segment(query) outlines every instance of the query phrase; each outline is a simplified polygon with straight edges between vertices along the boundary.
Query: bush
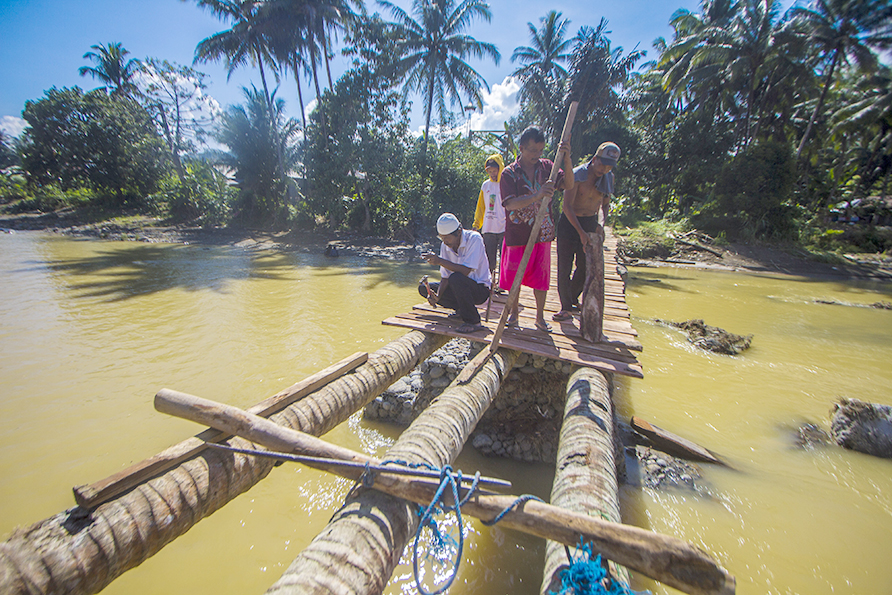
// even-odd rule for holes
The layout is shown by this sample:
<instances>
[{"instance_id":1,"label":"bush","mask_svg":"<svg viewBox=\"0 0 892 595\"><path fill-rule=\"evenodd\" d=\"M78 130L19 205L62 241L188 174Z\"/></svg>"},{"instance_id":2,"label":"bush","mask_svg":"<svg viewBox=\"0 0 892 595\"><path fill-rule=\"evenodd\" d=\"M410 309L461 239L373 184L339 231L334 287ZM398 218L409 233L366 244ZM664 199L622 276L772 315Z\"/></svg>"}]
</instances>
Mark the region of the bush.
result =
<instances>
[{"instance_id":1,"label":"bush","mask_svg":"<svg viewBox=\"0 0 892 595\"><path fill-rule=\"evenodd\" d=\"M183 181L178 183L170 190L165 193L168 211L171 219L190 222L196 221L205 226L221 225L227 222L236 191L228 185L225 177L220 174L206 161L195 161L186 164Z\"/></svg>"},{"instance_id":2,"label":"bush","mask_svg":"<svg viewBox=\"0 0 892 595\"><path fill-rule=\"evenodd\" d=\"M27 182L24 176L19 173L0 173L0 204L8 203L25 198L29 196L27 189Z\"/></svg>"},{"instance_id":3,"label":"bush","mask_svg":"<svg viewBox=\"0 0 892 595\"><path fill-rule=\"evenodd\" d=\"M103 197L91 189L83 188L75 188L63 191L57 184L49 184L36 189L32 195L28 195L10 206L10 211L16 213L33 211L50 212L66 208L76 208L89 206L103 201Z\"/></svg>"},{"instance_id":4,"label":"bush","mask_svg":"<svg viewBox=\"0 0 892 595\"><path fill-rule=\"evenodd\" d=\"M643 222L637 228L618 232L623 238L623 252L626 256L645 259L656 258L665 258L671 255L675 246L675 240L669 236L669 232L678 233L686 231L688 227L687 221L674 222L665 219L653 222Z\"/></svg>"}]
</instances>

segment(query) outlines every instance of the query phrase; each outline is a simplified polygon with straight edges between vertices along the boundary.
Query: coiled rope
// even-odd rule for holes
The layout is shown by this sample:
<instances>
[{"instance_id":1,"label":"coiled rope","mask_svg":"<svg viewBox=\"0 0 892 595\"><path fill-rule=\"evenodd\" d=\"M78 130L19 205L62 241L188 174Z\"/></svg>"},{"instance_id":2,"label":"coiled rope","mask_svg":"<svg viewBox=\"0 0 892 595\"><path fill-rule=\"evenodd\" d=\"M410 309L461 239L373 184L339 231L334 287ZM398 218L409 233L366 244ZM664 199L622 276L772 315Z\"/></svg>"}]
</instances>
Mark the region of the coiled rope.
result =
<instances>
[{"instance_id":1,"label":"coiled rope","mask_svg":"<svg viewBox=\"0 0 892 595\"><path fill-rule=\"evenodd\" d=\"M416 509L420 519L413 544L413 574L417 590L422 595L440 595L449 589L457 576L462 556L464 540L463 523L461 508L472 496L477 488L480 476L477 472L465 498L459 499L459 485L463 478L461 471L454 471L450 465L438 468L426 463L414 464L398 460L387 460L380 464L385 465L391 463L415 469L422 468L439 472L440 484L428 507ZM557 595L643 595L630 590L627 585L610 577L602 565L600 553L592 560L592 548L581 540L576 555L571 555L569 548L565 548L570 564L560 574L562 586ZM447 581L437 591L427 591L421 581L419 574L419 543L424 527L430 528L432 536L431 543L424 556L442 565L451 551L455 552L452 570ZM448 514L450 511L455 514L458 531L458 540L442 532L434 518L438 514ZM494 526L509 512L521 504L533 500L543 502L540 498L529 494L520 496L490 521L479 519L486 526ZM372 473L368 466L360 481L369 488L373 483ZM451 489L454 505L450 506L441 501L447 489Z\"/></svg>"},{"instance_id":2,"label":"coiled rope","mask_svg":"<svg viewBox=\"0 0 892 595\"><path fill-rule=\"evenodd\" d=\"M569 548L565 547L570 566L560 571L561 589L556 595L642 595L651 593L647 590L640 593L631 590L626 584L616 580L608 574L599 553L592 560L592 547L581 539L575 555L571 554Z\"/></svg>"}]
</instances>

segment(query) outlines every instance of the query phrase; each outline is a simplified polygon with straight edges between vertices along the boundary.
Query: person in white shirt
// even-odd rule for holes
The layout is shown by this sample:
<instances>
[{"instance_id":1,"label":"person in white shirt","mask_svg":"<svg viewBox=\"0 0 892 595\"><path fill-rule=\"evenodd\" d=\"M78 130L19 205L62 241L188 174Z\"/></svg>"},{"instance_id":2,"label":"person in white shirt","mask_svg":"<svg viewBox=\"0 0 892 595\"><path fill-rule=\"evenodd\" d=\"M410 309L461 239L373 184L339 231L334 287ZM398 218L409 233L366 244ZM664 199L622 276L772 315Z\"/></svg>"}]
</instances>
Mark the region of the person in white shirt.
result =
<instances>
[{"instance_id":1,"label":"person in white shirt","mask_svg":"<svg viewBox=\"0 0 892 595\"><path fill-rule=\"evenodd\" d=\"M465 334L485 329L480 323L480 314L476 306L485 302L490 297L491 276L482 235L475 231L463 229L457 218L452 213L445 213L437 220L437 231L442 243L439 255L429 252L422 254L422 258L430 264L440 266L441 281L428 284L424 282L419 284L419 293L428 300L431 305L454 309L464 322L456 331Z\"/></svg>"},{"instance_id":2,"label":"person in white shirt","mask_svg":"<svg viewBox=\"0 0 892 595\"><path fill-rule=\"evenodd\" d=\"M501 172L504 168L504 162L500 154L496 153L489 156L485 163L485 170L489 177L482 184L477 203L473 228L481 232L486 250L490 271L494 271L504 235L506 214L501 202L500 185Z\"/></svg>"}]
</instances>

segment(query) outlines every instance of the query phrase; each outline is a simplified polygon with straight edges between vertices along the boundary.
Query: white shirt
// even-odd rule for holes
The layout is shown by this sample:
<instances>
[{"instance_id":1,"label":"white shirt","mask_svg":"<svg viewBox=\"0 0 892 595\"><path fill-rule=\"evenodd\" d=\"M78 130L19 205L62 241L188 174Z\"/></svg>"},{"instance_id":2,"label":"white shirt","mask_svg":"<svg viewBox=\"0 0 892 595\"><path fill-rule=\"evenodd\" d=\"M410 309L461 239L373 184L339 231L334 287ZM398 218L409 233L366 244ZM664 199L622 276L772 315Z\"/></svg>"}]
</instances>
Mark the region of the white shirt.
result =
<instances>
[{"instance_id":1,"label":"white shirt","mask_svg":"<svg viewBox=\"0 0 892 595\"><path fill-rule=\"evenodd\" d=\"M478 232L471 230L463 230L460 244L457 252L453 251L445 242L441 244L440 258L471 269L468 277L475 282L484 284L488 288L491 284L491 276L482 236ZM443 279L447 278L453 273L444 267L440 267L440 274Z\"/></svg>"},{"instance_id":2,"label":"white shirt","mask_svg":"<svg viewBox=\"0 0 892 595\"><path fill-rule=\"evenodd\" d=\"M482 183L481 192L483 193L485 208L481 232L486 233L504 233L506 224L505 223L506 216L504 207L502 206L500 194L500 184L491 180L487 180Z\"/></svg>"}]
</instances>

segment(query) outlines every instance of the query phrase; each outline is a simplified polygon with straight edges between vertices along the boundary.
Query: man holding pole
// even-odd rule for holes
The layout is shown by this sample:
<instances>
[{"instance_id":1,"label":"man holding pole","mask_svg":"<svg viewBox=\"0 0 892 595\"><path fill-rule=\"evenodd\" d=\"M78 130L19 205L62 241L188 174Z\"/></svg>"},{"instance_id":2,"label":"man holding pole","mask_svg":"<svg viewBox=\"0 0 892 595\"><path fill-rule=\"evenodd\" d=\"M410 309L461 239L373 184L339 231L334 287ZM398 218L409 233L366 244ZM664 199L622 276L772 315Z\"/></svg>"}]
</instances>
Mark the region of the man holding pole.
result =
<instances>
[{"instance_id":1,"label":"man holding pole","mask_svg":"<svg viewBox=\"0 0 892 595\"><path fill-rule=\"evenodd\" d=\"M500 268L500 287L506 290L510 289L517 273L541 203L550 201L556 189L572 189L574 184L572 176L565 178L560 170L555 183L549 180L553 164L550 160L541 158L545 145L545 136L538 127L529 127L522 134L518 142L519 154L516 161L505 168L502 174L500 185L502 203L506 211L506 228ZM535 327L547 333L551 328L544 318L544 306L550 282L550 257L551 242L555 237L555 225L549 209L542 223L521 283L532 289L535 297L537 309ZM559 149L564 155L564 166L567 171L572 171L569 141L560 143ZM518 325L518 301L515 300L507 324Z\"/></svg>"},{"instance_id":2,"label":"man holding pole","mask_svg":"<svg viewBox=\"0 0 892 595\"><path fill-rule=\"evenodd\" d=\"M612 170L621 154L620 148L613 142L603 142L589 163L574 169L575 187L564 194L562 214L558 224L557 237L557 278L558 290L562 310L552 317L557 321L572 320L571 308L578 307L578 300L586 282L586 262L585 249L593 242L590 234L594 234L596 241L591 247L595 258L603 262L604 227L607 221L610 197L613 193L614 177ZM598 219L603 213L603 225ZM574 258L576 263L576 269L573 273Z\"/></svg>"}]
</instances>

